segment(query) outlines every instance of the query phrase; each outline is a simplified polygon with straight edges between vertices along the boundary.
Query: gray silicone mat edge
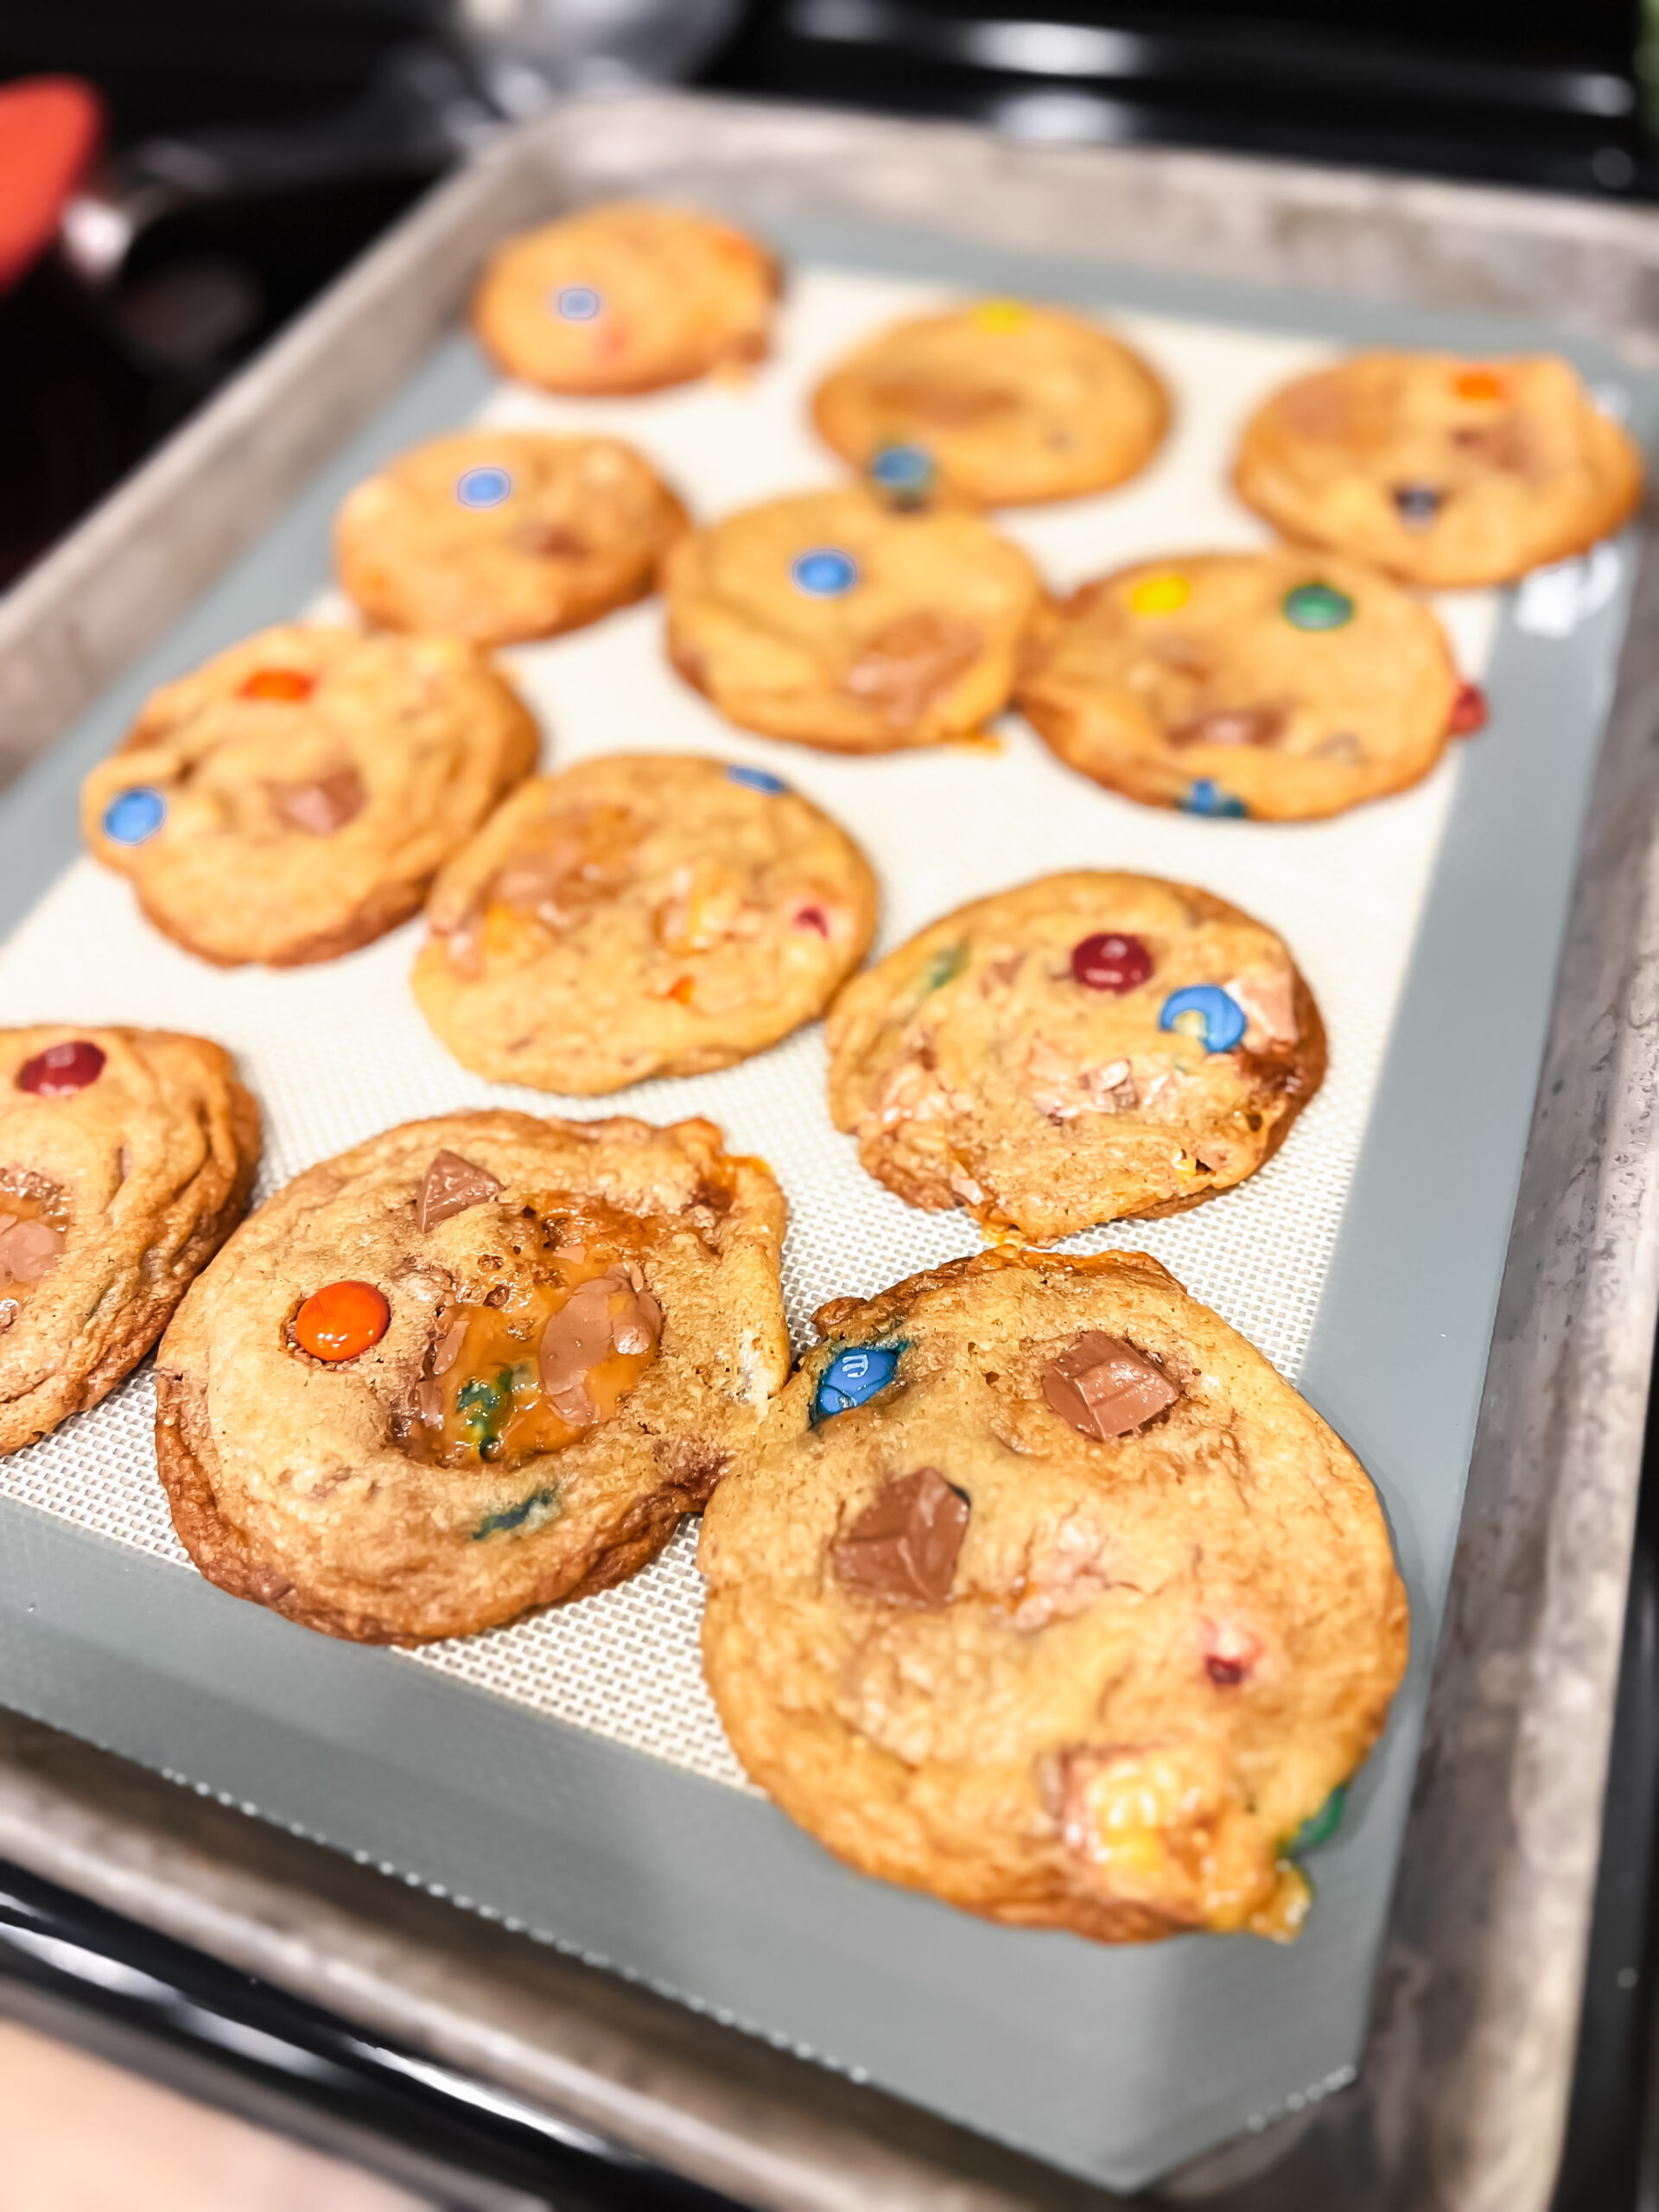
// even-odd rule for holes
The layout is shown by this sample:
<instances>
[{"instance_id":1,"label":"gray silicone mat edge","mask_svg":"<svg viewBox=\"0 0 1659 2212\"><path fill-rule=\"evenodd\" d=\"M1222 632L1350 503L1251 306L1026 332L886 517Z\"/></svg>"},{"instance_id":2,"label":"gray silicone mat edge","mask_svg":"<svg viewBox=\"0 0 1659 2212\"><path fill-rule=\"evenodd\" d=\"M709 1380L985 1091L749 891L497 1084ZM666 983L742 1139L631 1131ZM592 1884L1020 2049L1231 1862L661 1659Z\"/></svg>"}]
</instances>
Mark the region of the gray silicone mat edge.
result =
<instances>
[{"instance_id":1,"label":"gray silicone mat edge","mask_svg":"<svg viewBox=\"0 0 1659 2212\"><path fill-rule=\"evenodd\" d=\"M0 1688L11 1704L527 1927L703 2008L1101 2180L1132 2187L1282 2101L1343 2077L1356 2055L1409 1785L1431 1640L1421 1633L1389 1737L1363 1777L1344 1833L1318 1862L1321 1905L1297 1949L1195 1942L1107 1955L1065 1938L994 1930L839 1869L768 1808L385 1655L327 1645L146 1558L10 1501L0 1501ZM1460 1497L1584 805L1625 608L1618 595L1568 641L1531 639L1504 620L1490 677L1505 738L1467 755L1303 1384L1368 1459L1390 1511L1419 1624L1438 1614L1457 1515L1429 1531L1415 1499ZM291 512L0 805L0 923L24 909L74 849L73 785L153 683L308 597L325 574L327 516L342 490L380 455L464 414L489 387L484 366L460 339L442 346L396 398L301 494ZM1651 413L1656 394L1607 347L1499 319L1301 297L1071 260L1039 261L906 232L804 223L775 226L795 255L1267 327L1483 349L1552 339L1593 376L1615 375ZM1444 1071L1460 1075L1453 1110L1427 1127ZM1447 1124L1482 1134L1477 1156L1444 1141ZM1421 1360L1424 1300L1445 1325Z\"/></svg>"}]
</instances>

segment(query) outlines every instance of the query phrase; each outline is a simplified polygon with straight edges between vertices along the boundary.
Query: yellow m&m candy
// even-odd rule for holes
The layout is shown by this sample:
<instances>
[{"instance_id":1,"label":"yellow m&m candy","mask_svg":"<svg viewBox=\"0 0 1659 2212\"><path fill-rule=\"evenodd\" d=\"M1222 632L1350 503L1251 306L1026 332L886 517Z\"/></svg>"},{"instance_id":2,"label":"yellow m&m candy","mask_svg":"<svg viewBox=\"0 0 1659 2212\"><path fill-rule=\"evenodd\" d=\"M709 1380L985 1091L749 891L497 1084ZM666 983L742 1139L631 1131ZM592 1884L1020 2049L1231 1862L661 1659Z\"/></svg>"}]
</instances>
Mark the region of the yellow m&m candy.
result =
<instances>
[{"instance_id":1,"label":"yellow m&m candy","mask_svg":"<svg viewBox=\"0 0 1659 2212\"><path fill-rule=\"evenodd\" d=\"M980 303L974 310L973 318L976 327L983 331L995 334L1006 334L1019 329L1027 320L1027 309L1019 302L1003 300L989 300Z\"/></svg>"},{"instance_id":2,"label":"yellow m&m candy","mask_svg":"<svg viewBox=\"0 0 1659 2212\"><path fill-rule=\"evenodd\" d=\"M1185 577L1175 572L1164 572L1143 579L1131 588L1128 598L1131 611L1139 615L1160 615L1175 613L1186 604L1191 595L1191 585Z\"/></svg>"}]
</instances>

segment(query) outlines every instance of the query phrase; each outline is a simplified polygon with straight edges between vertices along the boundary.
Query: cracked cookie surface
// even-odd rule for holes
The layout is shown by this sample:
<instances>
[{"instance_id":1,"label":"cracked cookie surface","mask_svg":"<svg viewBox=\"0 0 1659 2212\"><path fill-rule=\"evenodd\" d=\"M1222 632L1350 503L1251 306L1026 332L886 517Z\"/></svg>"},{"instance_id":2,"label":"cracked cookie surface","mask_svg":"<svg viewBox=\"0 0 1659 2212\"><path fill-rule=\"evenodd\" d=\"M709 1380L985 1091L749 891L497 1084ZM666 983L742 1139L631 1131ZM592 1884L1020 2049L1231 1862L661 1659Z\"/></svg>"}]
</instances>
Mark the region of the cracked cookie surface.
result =
<instances>
[{"instance_id":1,"label":"cracked cookie surface","mask_svg":"<svg viewBox=\"0 0 1659 2212\"><path fill-rule=\"evenodd\" d=\"M1281 550L1166 558L1136 564L1084 586L1037 628L1015 701L1052 750L1071 767L1143 803L1274 820L1322 817L1417 782L1433 768L1447 743L1461 690L1446 637L1434 613L1368 566L1336 556Z\"/></svg>"},{"instance_id":2,"label":"cracked cookie surface","mask_svg":"<svg viewBox=\"0 0 1659 2212\"><path fill-rule=\"evenodd\" d=\"M414 995L438 1037L464 1065L489 1077L572 1094L601 1094L658 1074L691 1074L725 1066L766 1047L820 1013L869 946L878 907L875 878L854 842L821 810L766 772L689 756L632 754L598 757L522 786L441 874L428 907L431 932L413 971Z\"/></svg>"},{"instance_id":3,"label":"cracked cookie surface","mask_svg":"<svg viewBox=\"0 0 1659 2212\"><path fill-rule=\"evenodd\" d=\"M197 1037L154 1030L41 1025L0 1032L0 1454L31 1444L73 1414L96 1404L149 1352L194 1277L222 1244L245 1210L260 1153L259 1111L221 1046Z\"/></svg>"},{"instance_id":4,"label":"cracked cookie surface","mask_svg":"<svg viewBox=\"0 0 1659 2212\"><path fill-rule=\"evenodd\" d=\"M178 1534L207 1579L314 1629L358 1641L414 1641L472 1633L541 1605L610 1587L650 1561L709 1491L788 1371L788 1345L778 1282L785 1200L764 1164L726 1154L715 1126L695 1120L661 1128L626 1117L569 1124L505 1111L476 1111L399 1126L302 1173L254 1213L184 1301L157 1353L157 1458Z\"/></svg>"},{"instance_id":5,"label":"cracked cookie surface","mask_svg":"<svg viewBox=\"0 0 1659 2212\"><path fill-rule=\"evenodd\" d=\"M891 511L859 490L803 494L744 511L679 541L664 562L668 653L676 668L736 724L828 749L861 753L934 743L976 733L1008 702L1021 641L1041 602L1041 583L1026 555L968 512Z\"/></svg>"},{"instance_id":6,"label":"cracked cookie surface","mask_svg":"<svg viewBox=\"0 0 1659 2212\"><path fill-rule=\"evenodd\" d=\"M93 857L129 877L147 918L181 946L217 964L296 965L334 957L381 936L417 910L435 871L537 762L540 732L527 709L477 648L458 638L364 636L345 629L293 623L253 636L152 694L121 747L82 784L82 829Z\"/></svg>"},{"instance_id":7,"label":"cracked cookie surface","mask_svg":"<svg viewBox=\"0 0 1659 2212\"><path fill-rule=\"evenodd\" d=\"M1573 365L1554 354L1476 360L1450 354L1376 351L1296 380L1272 396L1245 427L1233 476L1239 496L1288 537L1355 555L1410 582L1442 588L1501 583L1586 550L1627 521L1641 499L1644 468L1640 448L1623 427L1599 407Z\"/></svg>"},{"instance_id":8,"label":"cracked cookie surface","mask_svg":"<svg viewBox=\"0 0 1659 2212\"><path fill-rule=\"evenodd\" d=\"M845 988L828 1021L830 1109L837 1127L857 1136L861 1165L911 1204L935 1210L963 1205L984 1224L1051 1240L1099 1222L1178 1212L1242 1181L1270 1158L1324 1077L1326 1039L1317 1007L1282 938L1234 906L1196 887L1128 873L1077 872L1051 876L968 905L924 929Z\"/></svg>"},{"instance_id":9,"label":"cracked cookie surface","mask_svg":"<svg viewBox=\"0 0 1659 2212\"><path fill-rule=\"evenodd\" d=\"M1408 1608L1376 1495L1353 1455L1257 1351L1145 1255L1115 1252L1084 1260L984 1253L819 1313L821 1337L710 1502L700 1541L705 1671L724 1726L746 1769L792 1819L855 1867L997 1920L1119 1942L1191 1930L1293 1936L1309 1902L1291 1847L1379 1735L1408 1656Z\"/></svg>"}]
</instances>

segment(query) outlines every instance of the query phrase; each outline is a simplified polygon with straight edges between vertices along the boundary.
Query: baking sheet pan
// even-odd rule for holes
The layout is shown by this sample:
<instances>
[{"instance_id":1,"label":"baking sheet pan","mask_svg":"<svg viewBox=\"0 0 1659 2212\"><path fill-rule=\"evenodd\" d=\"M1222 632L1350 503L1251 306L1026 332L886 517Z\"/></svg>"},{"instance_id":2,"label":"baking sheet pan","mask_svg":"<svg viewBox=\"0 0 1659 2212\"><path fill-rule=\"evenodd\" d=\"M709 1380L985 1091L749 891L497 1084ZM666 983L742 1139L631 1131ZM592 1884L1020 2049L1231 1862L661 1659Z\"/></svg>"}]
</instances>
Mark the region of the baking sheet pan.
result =
<instances>
[{"instance_id":1,"label":"baking sheet pan","mask_svg":"<svg viewBox=\"0 0 1659 2212\"><path fill-rule=\"evenodd\" d=\"M620 1649L655 1619L668 1643L582 1714L558 1703L577 1609L505 1635L540 1649L506 1690L470 1643L425 1657L340 1650L207 1590L170 1557L143 1464L143 1379L116 1404L0 1467L0 1688L10 1701L451 1892L1076 2170L1126 2185L1344 2076L1357 2050L1410 1775L1432 1625L1442 1599L1581 816L1624 616L1628 545L1456 615L1467 660L1490 626L1493 727L1417 792L1319 829L1192 823L1132 808L1068 777L1019 732L996 757L956 752L846 764L728 732L658 668L651 609L511 659L556 722L556 753L677 741L779 767L866 838L885 879L887 943L957 897L1064 864L1142 865L1206 881L1285 928L1334 1020L1333 1083L1258 1183L1186 1220L1083 1241L1154 1245L1192 1288L1249 1331L1361 1451L1389 1506L1419 1626L1412 1676L1338 1841L1316 1864L1320 1905L1294 1951L1199 1939L1128 1954L985 1928L837 1870L718 1766L718 1737L697 1750L684 1697L664 1722L649 1675L684 1657L696 1598L685 1548L622 1593ZM1179 381L1186 407L1170 462L1113 499L1007 518L1060 584L1122 556L1254 535L1238 511L1205 511L1255 363L1269 382L1322 345L1374 336L1492 351L1535 336L1488 321L1273 296L888 232L796 225L781 242L822 269L796 296L846 339L861 284L872 313L899 300L885 285L942 283L1077 298L1119 316ZM73 852L72 774L107 747L147 683L309 599L326 574L326 519L340 492L380 454L492 404L504 419L553 419L545 401L493 393L483 366L461 340L444 346L269 537L86 723L0 825L12 910ZM171 960L197 1025L247 1055L270 1107L303 1027L264 977L210 977L125 923L125 888L81 867L25 926L0 969L0 1018L127 1013ZM963 1223L911 1214L862 1179L824 1124L808 1149L772 1154L798 1210L790 1281L795 1317L830 1291L862 1288L972 1241ZM820 1048L810 1032L748 1070L631 1095L646 1113L711 1112L745 1143L758 1079L810 1093ZM416 1107L383 1073L409 1060L409 1033L374 1029L409 957L404 939L356 957L366 1016L356 1045L380 1124ZM692 423L690 436L716 471L688 486L701 512L834 474L808 441L769 454L782 479L746 480ZM275 1115L278 1179L350 1137L314 1109L329 1090L327 1067L308 1077L314 1110ZM998 831L966 880L906 825L938 822L942 799ZM1654 392L1603 347L1566 346L1651 429ZM620 425L673 466L640 403L581 414ZM1014 835L1000 776L1053 801ZM620 639L645 690L617 695L604 670ZM438 1059L448 1104L491 1094ZM810 347L779 364L780 406ZM668 415L701 392L642 404ZM891 1212L893 1243L867 1230Z\"/></svg>"}]
</instances>

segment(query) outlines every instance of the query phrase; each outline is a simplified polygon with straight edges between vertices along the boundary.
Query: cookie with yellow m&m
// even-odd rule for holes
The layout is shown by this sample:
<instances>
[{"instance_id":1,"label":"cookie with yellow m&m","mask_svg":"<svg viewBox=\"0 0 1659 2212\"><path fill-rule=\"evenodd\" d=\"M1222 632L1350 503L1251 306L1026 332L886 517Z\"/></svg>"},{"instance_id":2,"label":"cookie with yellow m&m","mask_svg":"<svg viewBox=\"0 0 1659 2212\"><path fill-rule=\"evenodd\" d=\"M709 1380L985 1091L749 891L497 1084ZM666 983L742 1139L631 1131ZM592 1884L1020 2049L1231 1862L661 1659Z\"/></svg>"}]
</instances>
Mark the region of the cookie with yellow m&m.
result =
<instances>
[{"instance_id":1,"label":"cookie with yellow m&m","mask_svg":"<svg viewBox=\"0 0 1659 2212\"><path fill-rule=\"evenodd\" d=\"M850 837L817 808L768 771L687 756L628 754L599 757L522 786L441 874L429 906L430 934L413 971L414 995L438 1037L464 1065L493 1079L581 1096L607 1092L656 1075L702 1073L760 1052L821 1012L868 949L878 896L873 873Z\"/></svg>"},{"instance_id":2,"label":"cookie with yellow m&m","mask_svg":"<svg viewBox=\"0 0 1659 2212\"><path fill-rule=\"evenodd\" d=\"M988 506L1046 501L1109 489L1138 473L1157 449L1168 423L1169 404L1160 378L1140 356L1097 323L1061 308L1011 301L988 301L899 324L868 340L831 372L814 394L813 418L822 437L880 492L901 502L940 499Z\"/></svg>"},{"instance_id":3,"label":"cookie with yellow m&m","mask_svg":"<svg viewBox=\"0 0 1659 2212\"><path fill-rule=\"evenodd\" d=\"M1452 354L1382 351L1363 353L1296 380L1272 395L1245 426L1233 477L1240 496L1289 538L1361 557L1410 582L1440 588L1497 584L1585 550L1625 522L1641 499L1644 470L1640 449L1624 429L1599 405L1572 364L1556 354L1471 359Z\"/></svg>"},{"instance_id":4,"label":"cookie with yellow m&m","mask_svg":"<svg viewBox=\"0 0 1659 2212\"><path fill-rule=\"evenodd\" d=\"M1479 725L1478 699L1459 682L1446 638L1434 613L1375 569L1343 556L1279 549L1269 551L1198 555L1140 563L1087 584L1041 618L1023 668L1016 702L1053 751L1070 766L1132 798L1201 814L1286 820L1329 816L1417 782L1437 763L1452 734Z\"/></svg>"},{"instance_id":5,"label":"cookie with yellow m&m","mask_svg":"<svg viewBox=\"0 0 1659 2212\"><path fill-rule=\"evenodd\" d=\"M542 1605L609 1587L645 1565L707 1496L788 1371L788 1344L779 1284L785 1200L764 1163L727 1154L715 1124L696 1119L663 1128L627 1118L569 1124L506 1111L473 1111L397 1127L303 1173L253 1214L187 1294L157 1352L158 1468L180 1537L207 1579L307 1626L355 1641L403 1642L471 1633Z\"/></svg>"}]
</instances>

